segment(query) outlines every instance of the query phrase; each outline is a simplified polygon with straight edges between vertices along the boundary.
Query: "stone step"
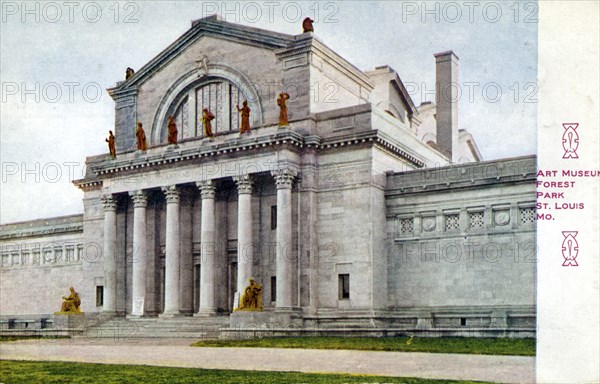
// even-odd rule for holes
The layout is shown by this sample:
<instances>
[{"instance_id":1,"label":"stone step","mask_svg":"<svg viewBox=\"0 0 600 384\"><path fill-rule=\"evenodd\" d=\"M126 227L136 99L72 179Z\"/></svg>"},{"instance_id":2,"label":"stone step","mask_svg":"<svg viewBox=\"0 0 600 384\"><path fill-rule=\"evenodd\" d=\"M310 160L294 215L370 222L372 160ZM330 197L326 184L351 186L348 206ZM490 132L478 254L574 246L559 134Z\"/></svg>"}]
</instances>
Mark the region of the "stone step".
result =
<instances>
[{"instance_id":1,"label":"stone step","mask_svg":"<svg viewBox=\"0 0 600 384\"><path fill-rule=\"evenodd\" d=\"M116 318L110 319L100 324L88 327L83 337L96 338L146 338L155 337L162 338L166 337L171 338L192 338L217 339L220 333L219 329L229 325L229 317L223 316L221 317L202 318L194 317L160 318Z\"/></svg>"},{"instance_id":2,"label":"stone step","mask_svg":"<svg viewBox=\"0 0 600 384\"><path fill-rule=\"evenodd\" d=\"M163 332L159 333L139 333L123 335L107 332L95 334L85 334L76 336L77 338L88 339L124 339L147 338L186 338L202 340L211 339L217 340L219 335L212 335L204 334L196 332L173 332L167 333Z\"/></svg>"}]
</instances>

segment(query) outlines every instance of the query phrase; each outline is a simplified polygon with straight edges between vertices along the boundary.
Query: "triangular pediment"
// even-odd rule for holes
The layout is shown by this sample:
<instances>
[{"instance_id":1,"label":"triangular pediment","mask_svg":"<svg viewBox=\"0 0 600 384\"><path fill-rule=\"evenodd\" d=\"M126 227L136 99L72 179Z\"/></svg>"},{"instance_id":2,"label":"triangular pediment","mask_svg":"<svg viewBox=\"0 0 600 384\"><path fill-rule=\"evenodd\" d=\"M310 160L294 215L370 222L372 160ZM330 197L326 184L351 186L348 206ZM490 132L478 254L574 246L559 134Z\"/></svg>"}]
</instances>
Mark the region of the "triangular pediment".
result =
<instances>
[{"instance_id":1,"label":"triangular pediment","mask_svg":"<svg viewBox=\"0 0 600 384\"><path fill-rule=\"evenodd\" d=\"M193 21L191 28L141 68L131 77L125 81L119 82L111 91L120 93L137 87L143 83L157 71L176 58L189 47L204 37L207 36L257 47L274 50L292 46L296 41L305 40L300 39L301 35L296 36L274 32L267 30L245 26L224 21L214 15Z\"/></svg>"}]
</instances>

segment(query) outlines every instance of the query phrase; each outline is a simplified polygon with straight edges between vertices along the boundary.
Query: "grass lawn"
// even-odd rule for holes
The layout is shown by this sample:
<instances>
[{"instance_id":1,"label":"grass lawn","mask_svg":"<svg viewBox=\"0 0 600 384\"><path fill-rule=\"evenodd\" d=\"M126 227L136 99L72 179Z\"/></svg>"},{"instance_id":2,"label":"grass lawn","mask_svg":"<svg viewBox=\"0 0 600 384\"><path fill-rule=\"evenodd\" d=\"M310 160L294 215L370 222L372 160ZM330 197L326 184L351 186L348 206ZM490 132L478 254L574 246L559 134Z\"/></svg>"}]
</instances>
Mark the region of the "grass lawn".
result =
<instances>
[{"instance_id":1,"label":"grass lawn","mask_svg":"<svg viewBox=\"0 0 600 384\"><path fill-rule=\"evenodd\" d=\"M0 343L5 342L24 340L38 339L42 340L47 339L60 339L69 338L69 336L56 336L52 335L30 336L21 336L17 335L15 336L0 336Z\"/></svg>"},{"instance_id":2,"label":"grass lawn","mask_svg":"<svg viewBox=\"0 0 600 384\"><path fill-rule=\"evenodd\" d=\"M483 338L414 338L409 342L409 337L367 338L321 337L296 337L290 338L282 337L280 338L268 338L248 340L215 340L199 341L191 345L197 347L248 347L281 348L328 349L416 352L449 353L483 354L490 355L508 355L535 356L535 339Z\"/></svg>"},{"instance_id":3,"label":"grass lawn","mask_svg":"<svg viewBox=\"0 0 600 384\"><path fill-rule=\"evenodd\" d=\"M310 374L291 372L279 372L216 370L144 366L92 364L79 363L11 361L1 360L0 365L0 381L5 384L98 384L102 383L119 384L135 384L139 383L166 384L192 384L215 383L224 384L259 383L263 384L274 383L320 383L324 384L347 383L401 383L405 384L480 383L484 382L436 380L412 378L397 378L376 376L325 374Z\"/></svg>"}]
</instances>

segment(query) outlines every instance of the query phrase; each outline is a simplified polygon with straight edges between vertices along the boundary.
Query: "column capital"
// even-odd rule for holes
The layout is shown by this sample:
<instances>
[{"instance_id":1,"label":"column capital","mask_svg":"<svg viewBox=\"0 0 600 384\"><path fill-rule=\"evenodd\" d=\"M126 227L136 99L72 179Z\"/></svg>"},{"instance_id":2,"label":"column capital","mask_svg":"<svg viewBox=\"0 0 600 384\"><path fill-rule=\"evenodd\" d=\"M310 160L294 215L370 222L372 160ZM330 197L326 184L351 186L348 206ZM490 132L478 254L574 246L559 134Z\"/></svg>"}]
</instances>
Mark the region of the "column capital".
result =
<instances>
[{"instance_id":1,"label":"column capital","mask_svg":"<svg viewBox=\"0 0 600 384\"><path fill-rule=\"evenodd\" d=\"M112 211L116 210L117 203L115 198L114 195L110 194L106 194L101 197L101 201L104 209L106 211Z\"/></svg>"},{"instance_id":2,"label":"column capital","mask_svg":"<svg viewBox=\"0 0 600 384\"><path fill-rule=\"evenodd\" d=\"M250 176L251 175L241 175L239 176L233 176L233 178L237 185L238 189L238 194L248 194L252 193L252 180Z\"/></svg>"},{"instance_id":3,"label":"column capital","mask_svg":"<svg viewBox=\"0 0 600 384\"><path fill-rule=\"evenodd\" d=\"M197 182L196 185L199 189L201 193L201 198L204 199L214 199L215 197L215 186L214 182L211 178L210 180L205 180Z\"/></svg>"},{"instance_id":4,"label":"column capital","mask_svg":"<svg viewBox=\"0 0 600 384\"><path fill-rule=\"evenodd\" d=\"M143 208L147 207L147 202L148 200L146 192L143 190L138 190L136 191L130 191L129 194L132 199L135 208L139 208L137 207Z\"/></svg>"},{"instance_id":5,"label":"column capital","mask_svg":"<svg viewBox=\"0 0 600 384\"><path fill-rule=\"evenodd\" d=\"M177 187L176 185L174 185L170 186L162 187L161 189L165 195L167 204L175 203L179 203L180 201L180 192Z\"/></svg>"},{"instance_id":6,"label":"column capital","mask_svg":"<svg viewBox=\"0 0 600 384\"><path fill-rule=\"evenodd\" d=\"M297 171L291 168L287 167L281 167L283 168L276 169L271 171L271 175L275 178L277 189L291 188L294 179L297 175Z\"/></svg>"}]
</instances>

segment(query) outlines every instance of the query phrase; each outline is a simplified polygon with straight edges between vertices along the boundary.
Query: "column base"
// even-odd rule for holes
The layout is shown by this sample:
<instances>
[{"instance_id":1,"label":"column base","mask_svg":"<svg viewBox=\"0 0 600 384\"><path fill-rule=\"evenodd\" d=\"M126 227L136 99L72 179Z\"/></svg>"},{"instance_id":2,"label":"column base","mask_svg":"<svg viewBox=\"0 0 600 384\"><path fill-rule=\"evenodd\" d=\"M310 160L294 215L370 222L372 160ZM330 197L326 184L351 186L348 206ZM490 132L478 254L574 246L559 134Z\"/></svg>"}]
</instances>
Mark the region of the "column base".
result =
<instances>
[{"instance_id":1,"label":"column base","mask_svg":"<svg viewBox=\"0 0 600 384\"><path fill-rule=\"evenodd\" d=\"M146 315L145 314L141 315L132 315L131 314L124 316L128 319L138 319L146 317Z\"/></svg>"},{"instance_id":2,"label":"column base","mask_svg":"<svg viewBox=\"0 0 600 384\"><path fill-rule=\"evenodd\" d=\"M200 309L199 312L194 314L193 316L196 317L212 317L217 316L217 313L216 308L202 308L204 309Z\"/></svg>"},{"instance_id":3,"label":"column base","mask_svg":"<svg viewBox=\"0 0 600 384\"><path fill-rule=\"evenodd\" d=\"M185 315L179 312L168 312L170 313L165 313L159 314L158 318L169 318L184 317Z\"/></svg>"}]
</instances>

